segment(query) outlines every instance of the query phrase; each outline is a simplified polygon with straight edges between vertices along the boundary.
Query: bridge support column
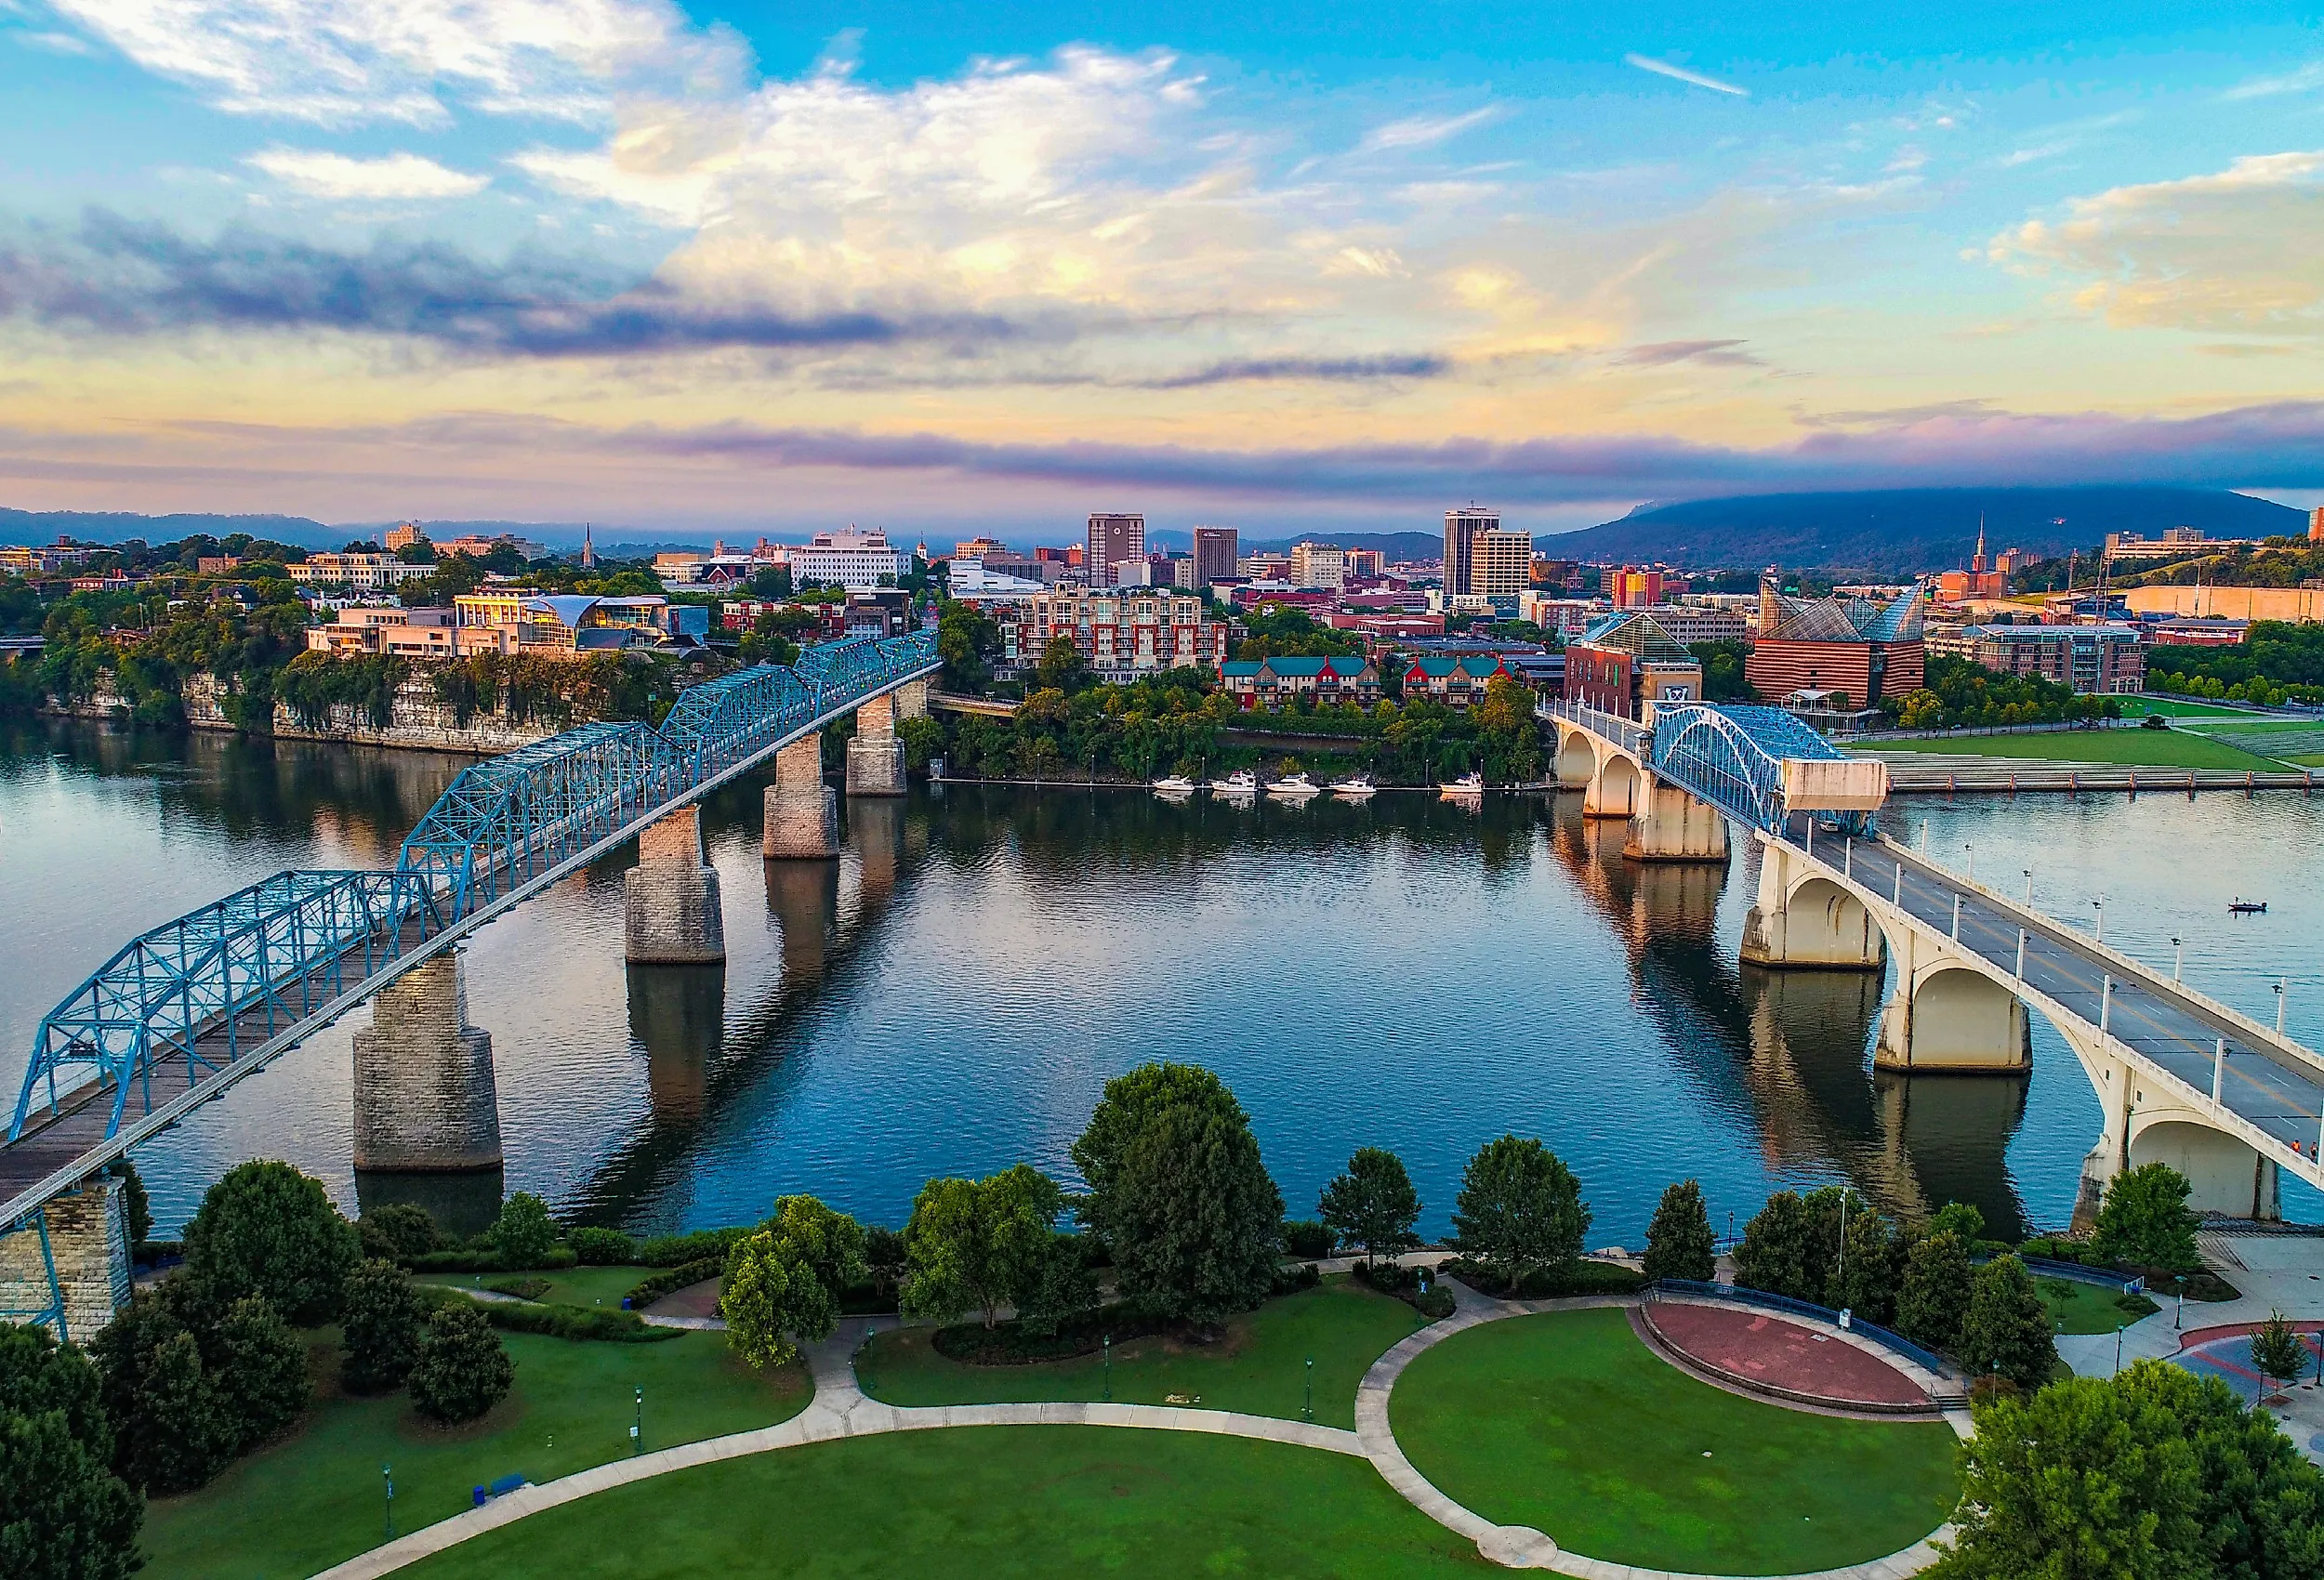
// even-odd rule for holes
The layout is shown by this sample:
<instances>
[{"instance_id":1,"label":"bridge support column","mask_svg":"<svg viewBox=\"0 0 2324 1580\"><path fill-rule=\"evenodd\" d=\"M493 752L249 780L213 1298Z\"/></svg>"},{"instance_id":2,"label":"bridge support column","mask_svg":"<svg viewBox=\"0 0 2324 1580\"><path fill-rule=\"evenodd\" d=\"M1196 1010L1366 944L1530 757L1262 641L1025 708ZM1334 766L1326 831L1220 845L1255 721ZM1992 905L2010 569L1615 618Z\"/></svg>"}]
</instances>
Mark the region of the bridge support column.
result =
<instances>
[{"instance_id":1,"label":"bridge support column","mask_svg":"<svg viewBox=\"0 0 2324 1580\"><path fill-rule=\"evenodd\" d=\"M633 965L720 965L725 959L720 893L717 872L706 864L697 805L690 804L675 809L645 829L639 836L640 862L625 877L626 959Z\"/></svg>"},{"instance_id":2,"label":"bridge support column","mask_svg":"<svg viewBox=\"0 0 2324 1580\"><path fill-rule=\"evenodd\" d=\"M765 790L762 854L767 859L832 860L839 853L836 794L822 781L822 736L817 732L792 743L777 753L774 783Z\"/></svg>"},{"instance_id":3,"label":"bridge support column","mask_svg":"<svg viewBox=\"0 0 2324 1580\"><path fill-rule=\"evenodd\" d=\"M1799 969L1878 970L1885 966L1885 940L1880 925L1864 904L1846 889L1816 872L1802 856L1787 845L1762 836L1757 839L1760 860L1757 899L1746 920L1739 955L1745 963L1773 968Z\"/></svg>"},{"instance_id":4,"label":"bridge support column","mask_svg":"<svg viewBox=\"0 0 2324 1580\"><path fill-rule=\"evenodd\" d=\"M500 1168L503 1159L490 1033L468 1025L460 958L455 951L435 955L381 990L373 1002L373 1024L353 1034L353 1166L358 1170L435 1173Z\"/></svg>"},{"instance_id":5,"label":"bridge support column","mask_svg":"<svg viewBox=\"0 0 2324 1580\"><path fill-rule=\"evenodd\" d=\"M129 1298L131 1284L129 1245L119 1179L100 1176L50 1201L43 1210L46 1232L46 1252L39 1225L32 1223L0 1239L0 1310L19 1312L46 1309L61 1290L66 1339L85 1347Z\"/></svg>"},{"instance_id":6,"label":"bridge support column","mask_svg":"<svg viewBox=\"0 0 2324 1580\"><path fill-rule=\"evenodd\" d=\"M1561 726L1558 731L1554 762L1554 775L1561 791L1588 790L1595 776L1597 765L1596 754L1586 732L1576 727Z\"/></svg>"},{"instance_id":7,"label":"bridge support column","mask_svg":"<svg viewBox=\"0 0 2324 1580\"><path fill-rule=\"evenodd\" d=\"M1678 787L1647 775L1630 823L1623 854L1631 861L1726 863L1729 854L1726 823L1722 812Z\"/></svg>"},{"instance_id":8,"label":"bridge support column","mask_svg":"<svg viewBox=\"0 0 2324 1580\"><path fill-rule=\"evenodd\" d=\"M1631 818L1638 812L1645 776L1636 760L1618 751L1592 744L1598 758L1585 791L1582 810L1584 818Z\"/></svg>"},{"instance_id":9,"label":"bridge support column","mask_svg":"<svg viewBox=\"0 0 2324 1580\"><path fill-rule=\"evenodd\" d=\"M904 745L896 736L897 699L892 692L868 699L856 709L857 733L848 744L845 790L850 797L899 796L905 792Z\"/></svg>"},{"instance_id":10,"label":"bridge support column","mask_svg":"<svg viewBox=\"0 0 2324 1580\"><path fill-rule=\"evenodd\" d=\"M1895 992L1882 1011L1874 1061L1876 1068L1920 1073L1983 1073L2018 1074L2030 1070L2030 1028L2026 1005L2012 992L1980 972L1943 958L1917 959L1929 949L1908 933L1902 944Z\"/></svg>"},{"instance_id":11,"label":"bridge support column","mask_svg":"<svg viewBox=\"0 0 2324 1580\"><path fill-rule=\"evenodd\" d=\"M892 694L897 721L928 716L931 681L924 677L901 684Z\"/></svg>"}]
</instances>

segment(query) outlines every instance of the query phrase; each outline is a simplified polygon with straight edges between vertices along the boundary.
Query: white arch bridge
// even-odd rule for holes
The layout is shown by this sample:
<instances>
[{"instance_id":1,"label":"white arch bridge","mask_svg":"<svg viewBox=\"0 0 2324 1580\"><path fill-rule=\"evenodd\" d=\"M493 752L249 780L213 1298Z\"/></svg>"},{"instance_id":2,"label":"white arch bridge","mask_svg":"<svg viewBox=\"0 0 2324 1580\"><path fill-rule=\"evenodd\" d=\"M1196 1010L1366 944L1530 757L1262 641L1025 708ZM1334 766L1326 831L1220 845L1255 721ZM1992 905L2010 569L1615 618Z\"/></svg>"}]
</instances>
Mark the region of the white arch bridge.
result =
<instances>
[{"instance_id":1,"label":"white arch bridge","mask_svg":"<svg viewBox=\"0 0 2324 1580\"><path fill-rule=\"evenodd\" d=\"M1729 823L1741 824L1761 846L1759 889L1741 947L1746 962L1780 969L1895 970L1895 987L1882 1014L1875 1060L1884 1068L1926 1073L2022 1073L2030 1067L2029 1015L2042 1015L2075 1051L2101 1101L2105 1127L2085 1162L2078 1219L2093 1208L2106 1182L2123 1168L2163 1160L2189 1178L2196 1209L2264 1219L2277 1217L2283 1171L2324 1188L2324 1056L2003 893L1940 867L1878 832L1876 815L1888 792L1883 764L1847 757L1780 709L1693 704L1656 708L1645 725L1565 701L1541 710L1555 735L1558 783L1583 792L1585 816L1628 820L1625 854L1641 861L1725 861Z\"/></svg>"}]
</instances>

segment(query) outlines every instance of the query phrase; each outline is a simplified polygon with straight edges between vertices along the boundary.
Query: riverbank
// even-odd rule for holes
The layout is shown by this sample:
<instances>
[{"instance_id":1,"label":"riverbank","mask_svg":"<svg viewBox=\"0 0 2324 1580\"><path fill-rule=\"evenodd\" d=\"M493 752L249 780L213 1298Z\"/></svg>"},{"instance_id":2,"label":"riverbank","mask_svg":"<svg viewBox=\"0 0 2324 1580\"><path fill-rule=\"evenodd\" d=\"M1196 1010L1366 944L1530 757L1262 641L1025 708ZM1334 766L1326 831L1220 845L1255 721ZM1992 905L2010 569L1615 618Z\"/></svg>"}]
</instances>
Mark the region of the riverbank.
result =
<instances>
[{"instance_id":1,"label":"riverbank","mask_svg":"<svg viewBox=\"0 0 2324 1580\"><path fill-rule=\"evenodd\" d=\"M271 732L274 738L486 756L501 754L557 734L562 727L541 720L516 721L501 710L475 712L464 720L456 709L441 701L426 677L406 678L397 688L387 724L376 723L368 708L335 704L319 728L304 725L287 703L274 703ZM213 676L199 675L185 680L181 695L187 729L247 733L226 714L226 691ZM82 702L62 705L51 701L38 710L43 717L84 718L103 722L127 722L132 713L126 700L99 690Z\"/></svg>"}]
</instances>

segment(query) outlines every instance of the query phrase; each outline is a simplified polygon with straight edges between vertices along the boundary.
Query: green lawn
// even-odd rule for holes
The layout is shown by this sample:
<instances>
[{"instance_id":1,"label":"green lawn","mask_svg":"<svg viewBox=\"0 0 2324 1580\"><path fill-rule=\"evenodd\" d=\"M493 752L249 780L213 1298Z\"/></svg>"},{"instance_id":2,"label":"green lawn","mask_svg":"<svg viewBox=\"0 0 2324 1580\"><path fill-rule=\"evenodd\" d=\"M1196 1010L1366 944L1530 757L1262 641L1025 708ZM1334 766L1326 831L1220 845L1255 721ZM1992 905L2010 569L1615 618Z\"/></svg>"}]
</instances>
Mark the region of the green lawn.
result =
<instances>
[{"instance_id":1,"label":"green lawn","mask_svg":"<svg viewBox=\"0 0 2324 1580\"><path fill-rule=\"evenodd\" d=\"M355 1555L380 1541L383 1522L382 1464L393 1466L399 1532L434 1522L470 1506L470 1487L515 1471L544 1481L628 1454L636 1388L645 1392L645 1443L650 1449L771 1425L804 1409L812 1388L801 1369L756 1375L729 1353L720 1333L694 1333L654 1344L578 1343L526 1335L502 1335L516 1367L516 1389L482 1420L455 1429L438 1429L416 1416L404 1396L355 1400L336 1391L337 1332L323 1329L317 1337L318 1401L291 1437L241 1461L194 1494L152 1502L144 1531L148 1580L293 1580Z\"/></svg>"},{"instance_id":2,"label":"green lawn","mask_svg":"<svg viewBox=\"0 0 2324 1580\"><path fill-rule=\"evenodd\" d=\"M1420 1354L1400 1378L1390 1403L1393 1432L1414 1466L1441 1490L1486 1519L1542 1529L1565 1549L1612 1562L1705 1573L1790 1573L1865 1561L1906 1547L1943 1523L1956 1497L1955 1435L1943 1423L1858 1421L1797 1412L1710 1389L1655 1356L1635 1337L1622 1310L1598 1310L1506 1320L1469 1330Z\"/></svg>"},{"instance_id":3,"label":"green lawn","mask_svg":"<svg viewBox=\"0 0 2324 1580\"><path fill-rule=\"evenodd\" d=\"M1412 1307L1339 1276L1312 1290L1269 1301L1260 1310L1232 1319L1221 1340L1198 1348L1157 1335L1115 1344L1111 1368L1111 1398L1121 1402L1164 1403L1174 1393L1205 1407L1286 1418L1301 1416L1305 1398L1307 1357L1314 1357L1314 1418L1317 1423L1353 1429L1355 1389L1364 1373L1380 1355L1423 1323ZM897 1405L1047 1401L1094 1401L1104 1397L1106 1372L1101 1356L1029 1365L968 1365L947 1360L931 1348L931 1328L918 1327L882 1333L857 1357L857 1377L867 1393Z\"/></svg>"},{"instance_id":4,"label":"green lawn","mask_svg":"<svg viewBox=\"0 0 2324 1580\"><path fill-rule=\"evenodd\" d=\"M449 1273L418 1275L414 1282L442 1284L466 1290L486 1290L495 1284L537 1277L548 1282L550 1288L539 1297L544 1302L619 1310L621 1298L640 1282L661 1270L629 1266L613 1267L583 1267L555 1271L522 1273Z\"/></svg>"},{"instance_id":5,"label":"green lawn","mask_svg":"<svg viewBox=\"0 0 2324 1580\"><path fill-rule=\"evenodd\" d=\"M2014 735L1967 735L1879 742L1873 749L1882 753L1909 751L2021 760L2055 760L2144 766L2237 770L2279 770L2281 763L2187 731L2134 729L2076 731Z\"/></svg>"},{"instance_id":6,"label":"green lawn","mask_svg":"<svg viewBox=\"0 0 2324 1580\"><path fill-rule=\"evenodd\" d=\"M2076 1281L2036 1275L2036 1285L2047 1305L2054 1330L2067 1335L2094 1335L2113 1333L2159 1309L2154 1302L2143 1297L2122 1297L2119 1293Z\"/></svg>"},{"instance_id":7,"label":"green lawn","mask_svg":"<svg viewBox=\"0 0 2324 1580\"><path fill-rule=\"evenodd\" d=\"M2143 712L2175 718L2206 719L2249 719L2258 717L2248 711L2208 703L2179 700L2153 694L2124 700L2124 712L2132 717Z\"/></svg>"},{"instance_id":8,"label":"green lawn","mask_svg":"<svg viewBox=\"0 0 2324 1580\"><path fill-rule=\"evenodd\" d=\"M988 1428L886 1434L738 1458L621 1488L534 1516L446 1550L403 1572L414 1580L688 1580L702 1576L912 1576L918 1580L1122 1575L1482 1576L1492 1572L1471 1546L1403 1502L1365 1461L1321 1451L1208 1435L1063 1426Z\"/></svg>"}]
</instances>

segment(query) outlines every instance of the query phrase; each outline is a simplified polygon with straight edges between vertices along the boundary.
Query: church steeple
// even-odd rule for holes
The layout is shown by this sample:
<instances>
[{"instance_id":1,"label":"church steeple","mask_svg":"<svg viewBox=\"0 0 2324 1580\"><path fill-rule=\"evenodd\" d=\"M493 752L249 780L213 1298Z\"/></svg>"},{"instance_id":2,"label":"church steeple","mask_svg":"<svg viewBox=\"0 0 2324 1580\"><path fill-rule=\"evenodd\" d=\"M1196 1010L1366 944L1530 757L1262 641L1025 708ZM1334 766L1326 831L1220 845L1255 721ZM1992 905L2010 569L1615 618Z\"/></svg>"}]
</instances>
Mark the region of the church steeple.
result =
<instances>
[{"instance_id":1,"label":"church steeple","mask_svg":"<svg viewBox=\"0 0 2324 1580\"><path fill-rule=\"evenodd\" d=\"M585 533L581 552L580 564L582 569L594 569L596 565L596 559L593 546L591 524L585 523Z\"/></svg>"},{"instance_id":2,"label":"church steeple","mask_svg":"<svg viewBox=\"0 0 2324 1580\"><path fill-rule=\"evenodd\" d=\"M1972 566L1973 573L1982 574L1987 568L1986 532L1984 515L1980 513L1979 532Z\"/></svg>"}]
</instances>

